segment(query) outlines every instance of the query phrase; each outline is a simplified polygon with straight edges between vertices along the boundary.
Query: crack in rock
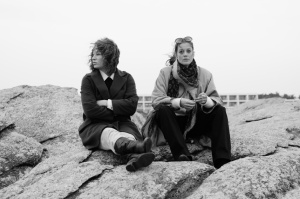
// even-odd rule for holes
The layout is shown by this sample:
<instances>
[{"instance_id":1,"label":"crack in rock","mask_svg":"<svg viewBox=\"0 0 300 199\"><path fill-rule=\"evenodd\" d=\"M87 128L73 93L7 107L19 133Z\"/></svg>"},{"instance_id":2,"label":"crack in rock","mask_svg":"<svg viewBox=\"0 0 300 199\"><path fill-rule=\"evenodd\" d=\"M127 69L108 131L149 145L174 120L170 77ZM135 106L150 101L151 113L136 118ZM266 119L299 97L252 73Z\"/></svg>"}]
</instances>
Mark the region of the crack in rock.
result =
<instances>
[{"instance_id":1,"label":"crack in rock","mask_svg":"<svg viewBox=\"0 0 300 199\"><path fill-rule=\"evenodd\" d=\"M21 93L20 93L17 95L9 99L6 103L8 104L13 100L23 95L25 93L23 92Z\"/></svg>"},{"instance_id":2,"label":"crack in rock","mask_svg":"<svg viewBox=\"0 0 300 199\"><path fill-rule=\"evenodd\" d=\"M265 116L267 117L263 117L254 119L249 119L245 121L245 122L249 123L247 122L253 122L262 120L271 118L274 116Z\"/></svg>"},{"instance_id":3,"label":"crack in rock","mask_svg":"<svg viewBox=\"0 0 300 199\"><path fill-rule=\"evenodd\" d=\"M88 179L83 183L81 184L83 185L79 186L77 190L73 192L69 193L69 195L64 198L67 199L76 199L78 195L79 197L80 193L80 190L85 187L91 182L94 182L92 181L99 179L97 178L101 178L102 174L103 176L105 172L108 171L115 169L113 168L105 168L107 169L103 169L102 173L101 173L98 175L92 177Z\"/></svg>"},{"instance_id":4,"label":"crack in rock","mask_svg":"<svg viewBox=\"0 0 300 199\"><path fill-rule=\"evenodd\" d=\"M64 135L56 135L58 136L50 137L47 139L40 141L41 144L43 144L47 142L48 141L50 141L63 136Z\"/></svg>"},{"instance_id":5,"label":"crack in rock","mask_svg":"<svg viewBox=\"0 0 300 199\"><path fill-rule=\"evenodd\" d=\"M15 128L15 124L14 123L10 123L8 124L5 122L0 122L0 133L6 130L7 129L14 129Z\"/></svg>"}]
</instances>

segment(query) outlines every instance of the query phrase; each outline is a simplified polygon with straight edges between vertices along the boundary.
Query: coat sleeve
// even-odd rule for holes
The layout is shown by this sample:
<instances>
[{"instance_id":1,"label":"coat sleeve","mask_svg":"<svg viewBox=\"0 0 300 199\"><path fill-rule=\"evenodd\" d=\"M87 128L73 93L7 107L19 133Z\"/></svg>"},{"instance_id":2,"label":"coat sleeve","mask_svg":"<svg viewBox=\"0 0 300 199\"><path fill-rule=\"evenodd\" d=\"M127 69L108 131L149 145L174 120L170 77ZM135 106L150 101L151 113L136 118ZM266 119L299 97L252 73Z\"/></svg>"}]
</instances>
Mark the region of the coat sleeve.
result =
<instances>
[{"instance_id":1,"label":"coat sleeve","mask_svg":"<svg viewBox=\"0 0 300 199\"><path fill-rule=\"evenodd\" d=\"M126 84L126 89L125 94L123 99L112 99L113 111L115 115L126 116L131 116L136 112L138 101L138 95L137 97L135 82L133 78L129 73L128 76Z\"/></svg>"},{"instance_id":2,"label":"coat sleeve","mask_svg":"<svg viewBox=\"0 0 300 199\"><path fill-rule=\"evenodd\" d=\"M214 83L213 76L211 75L209 79L208 83L206 87L206 91L205 91L208 96L218 104L222 104L222 101L217 91Z\"/></svg>"},{"instance_id":3,"label":"coat sleeve","mask_svg":"<svg viewBox=\"0 0 300 199\"><path fill-rule=\"evenodd\" d=\"M91 79L86 76L85 76L82 81L81 88L81 99L84 112L84 113L88 118L93 119L109 121L112 121L114 117L114 116L113 112L106 107L97 105L97 101L93 87L94 87Z\"/></svg>"},{"instance_id":4,"label":"coat sleeve","mask_svg":"<svg viewBox=\"0 0 300 199\"><path fill-rule=\"evenodd\" d=\"M209 108L207 108L203 106L201 106L202 111L207 114L211 113L218 104L222 105L223 102L222 101L216 89L213 78L212 74L209 72L207 72L207 76L205 86L204 92L215 102L213 106Z\"/></svg>"},{"instance_id":5,"label":"coat sleeve","mask_svg":"<svg viewBox=\"0 0 300 199\"><path fill-rule=\"evenodd\" d=\"M152 105L154 109L160 104L162 103L171 104L171 97L167 96L168 82L168 78L167 78L163 69L162 70L161 68L160 73L155 83L155 85L154 89L152 93Z\"/></svg>"}]
</instances>

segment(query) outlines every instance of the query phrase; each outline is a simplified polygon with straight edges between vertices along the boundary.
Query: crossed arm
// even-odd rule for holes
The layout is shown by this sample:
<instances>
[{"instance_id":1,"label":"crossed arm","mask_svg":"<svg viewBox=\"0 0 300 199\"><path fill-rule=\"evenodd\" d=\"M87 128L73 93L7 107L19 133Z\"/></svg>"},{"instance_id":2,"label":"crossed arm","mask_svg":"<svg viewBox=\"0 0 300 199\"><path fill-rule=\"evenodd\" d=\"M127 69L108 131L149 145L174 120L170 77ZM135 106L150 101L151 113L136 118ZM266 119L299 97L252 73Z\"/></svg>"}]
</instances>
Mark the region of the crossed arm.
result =
<instances>
[{"instance_id":1,"label":"crossed arm","mask_svg":"<svg viewBox=\"0 0 300 199\"><path fill-rule=\"evenodd\" d=\"M83 109L86 116L91 119L97 119L101 120L112 121L114 117L119 115L124 116L130 116L134 114L136 110L138 101L138 97L136 93L136 89L134 79L129 75L126 83L125 90L120 91L118 95L122 95L121 99L111 99L113 110L107 108L108 101L107 99L101 100L97 100L95 94L95 89L97 89L91 79L84 77L82 81L81 90L81 96Z\"/></svg>"}]
</instances>

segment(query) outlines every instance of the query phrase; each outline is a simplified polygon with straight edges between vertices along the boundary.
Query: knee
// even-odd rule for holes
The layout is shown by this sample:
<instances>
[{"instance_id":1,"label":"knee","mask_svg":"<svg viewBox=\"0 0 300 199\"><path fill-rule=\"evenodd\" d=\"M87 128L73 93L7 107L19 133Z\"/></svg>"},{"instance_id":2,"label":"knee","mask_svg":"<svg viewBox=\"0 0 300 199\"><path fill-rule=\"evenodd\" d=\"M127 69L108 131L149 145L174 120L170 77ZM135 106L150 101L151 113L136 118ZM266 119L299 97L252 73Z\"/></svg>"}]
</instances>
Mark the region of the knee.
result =
<instances>
[{"instance_id":1,"label":"knee","mask_svg":"<svg viewBox=\"0 0 300 199\"><path fill-rule=\"evenodd\" d=\"M223 114L224 113L226 113L226 108L221 105L217 105L214 109L215 112Z\"/></svg>"},{"instance_id":2,"label":"knee","mask_svg":"<svg viewBox=\"0 0 300 199\"><path fill-rule=\"evenodd\" d=\"M159 115L165 115L171 113L172 111L170 106L163 105L157 110L159 111L157 111Z\"/></svg>"}]
</instances>

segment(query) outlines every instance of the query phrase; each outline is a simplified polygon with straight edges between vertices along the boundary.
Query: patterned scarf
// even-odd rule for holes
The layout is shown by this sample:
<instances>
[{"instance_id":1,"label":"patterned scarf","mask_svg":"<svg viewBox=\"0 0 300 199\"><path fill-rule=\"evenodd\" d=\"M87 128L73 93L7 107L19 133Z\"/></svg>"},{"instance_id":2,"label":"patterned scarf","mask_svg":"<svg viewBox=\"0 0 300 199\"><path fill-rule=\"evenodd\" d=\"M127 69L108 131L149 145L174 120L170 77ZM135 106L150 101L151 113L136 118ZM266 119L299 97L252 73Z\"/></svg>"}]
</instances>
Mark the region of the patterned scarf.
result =
<instances>
[{"instance_id":1,"label":"patterned scarf","mask_svg":"<svg viewBox=\"0 0 300 199\"><path fill-rule=\"evenodd\" d=\"M178 75L184 82L190 86L197 88L199 86L198 79L198 75L197 66L195 61L193 58L193 61L187 66L185 66L181 64L177 61L177 71ZM179 85L178 80L175 79L171 70L170 78L168 83L168 87L167 96L173 97L175 98L177 97L179 93Z\"/></svg>"}]
</instances>

